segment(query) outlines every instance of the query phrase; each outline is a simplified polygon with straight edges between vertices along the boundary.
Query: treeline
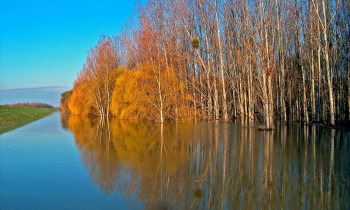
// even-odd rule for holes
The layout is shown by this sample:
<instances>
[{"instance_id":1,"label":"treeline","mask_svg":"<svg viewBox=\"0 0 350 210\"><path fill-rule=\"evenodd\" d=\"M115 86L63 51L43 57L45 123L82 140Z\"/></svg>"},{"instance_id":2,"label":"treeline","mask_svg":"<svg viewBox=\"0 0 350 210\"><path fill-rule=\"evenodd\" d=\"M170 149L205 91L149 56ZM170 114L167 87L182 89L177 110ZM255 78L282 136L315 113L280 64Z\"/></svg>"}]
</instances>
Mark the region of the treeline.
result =
<instances>
[{"instance_id":1,"label":"treeline","mask_svg":"<svg viewBox=\"0 0 350 210\"><path fill-rule=\"evenodd\" d=\"M28 103L20 103L10 104L6 104L4 105L15 106L24 106L29 107L44 108L49 108L54 109L54 106L51 105L46 103L36 102L31 103L27 102Z\"/></svg>"},{"instance_id":2,"label":"treeline","mask_svg":"<svg viewBox=\"0 0 350 210\"><path fill-rule=\"evenodd\" d=\"M128 22L120 34L112 38L103 36L98 43L89 53L86 62L75 83L67 104L69 111L74 114L107 116L114 115L124 119L149 119L163 121L173 119L211 119L227 121L238 116L257 120L267 128L272 128L275 120L312 122L319 121L335 124L336 121L350 120L350 73L350 3L346 0L258 0L195 0L150 0L143 6L139 5L137 20Z\"/></svg>"}]
</instances>

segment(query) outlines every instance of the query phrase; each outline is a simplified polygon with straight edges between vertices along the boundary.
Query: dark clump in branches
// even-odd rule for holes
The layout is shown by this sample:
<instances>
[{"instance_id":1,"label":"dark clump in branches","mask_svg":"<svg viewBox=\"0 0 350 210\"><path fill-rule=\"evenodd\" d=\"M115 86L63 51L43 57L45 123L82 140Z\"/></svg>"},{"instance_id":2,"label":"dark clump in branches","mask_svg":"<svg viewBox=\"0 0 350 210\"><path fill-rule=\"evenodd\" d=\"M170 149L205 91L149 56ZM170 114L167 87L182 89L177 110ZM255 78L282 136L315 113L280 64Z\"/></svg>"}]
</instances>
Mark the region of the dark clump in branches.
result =
<instances>
[{"instance_id":1,"label":"dark clump in branches","mask_svg":"<svg viewBox=\"0 0 350 210\"><path fill-rule=\"evenodd\" d=\"M193 38L195 39L192 39L191 44L192 47L196 49L200 48L199 47L200 42L197 38Z\"/></svg>"}]
</instances>

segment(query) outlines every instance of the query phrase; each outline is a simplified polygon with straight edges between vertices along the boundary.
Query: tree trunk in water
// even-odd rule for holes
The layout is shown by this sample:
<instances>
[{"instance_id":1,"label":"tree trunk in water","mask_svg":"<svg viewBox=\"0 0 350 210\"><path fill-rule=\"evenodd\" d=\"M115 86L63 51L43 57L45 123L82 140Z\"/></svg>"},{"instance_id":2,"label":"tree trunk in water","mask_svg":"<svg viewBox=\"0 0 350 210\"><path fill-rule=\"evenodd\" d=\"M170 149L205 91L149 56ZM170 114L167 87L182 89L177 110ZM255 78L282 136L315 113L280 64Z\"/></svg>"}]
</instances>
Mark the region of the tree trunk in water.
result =
<instances>
[{"instance_id":1,"label":"tree trunk in water","mask_svg":"<svg viewBox=\"0 0 350 210\"><path fill-rule=\"evenodd\" d=\"M203 89L203 77L200 75L202 75L201 70L201 68L199 68L199 80L201 92L200 93L200 102L201 110L201 114L204 114L205 112L204 98Z\"/></svg>"},{"instance_id":2,"label":"tree trunk in water","mask_svg":"<svg viewBox=\"0 0 350 210\"><path fill-rule=\"evenodd\" d=\"M273 128L273 104L273 95L272 82L272 78L273 70L270 69L269 47L268 38L268 34L267 36L268 31L266 23L265 24L265 43L267 62L267 68L265 73L263 74L266 75L267 75L268 84L267 85L266 94L267 109L267 127L268 129ZM267 20L263 21L266 22L266 21Z\"/></svg>"},{"instance_id":3,"label":"tree trunk in water","mask_svg":"<svg viewBox=\"0 0 350 210\"><path fill-rule=\"evenodd\" d=\"M339 86L335 88L338 90L336 98L337 98L337 103L335 104L336 110L336 116L338 120L342 120L343 119L342 116L342 110L341 112L342 104L342 80L339 80L338 85ZM337 71L336 69L337 75L338 73L337 77L340 78L341 78L341 75L339 70Z\"/></svg>"},{"instance_id":4,"label":"tree trunk in water","mask_svg":"<svg viewBox=\"0 0 350 210\"><path fill-rule=\"evenodd\" d=\"M318 50L318 83L317 100L317 121L320 121L321 104L321 100L320 102L321 96L321 84L322 80L321 69L321 57L320 59L321 49L319 45Z\"/></svg>"},{"instance_id":5,"label":"tree trunk in water","mask_svg":"<svg viewBox=\"0 0 350 210\"><path fill-rule=\"evenodd\" d=\"M208 67L207 78L208 94L208 102L207 109L208 109L207 111L208 119L212 119L213 118L212 115L213 106L212 101L212 91L210 81L210 67Z\"/></svg>"},{"instance_id":6,"label":"tree trunk in water","mask_svg":"<svg viewBox=\"0 0 350 210\"><path fill-rule=\"evenodd\" d=\"M224 122L226 122L228 121L227 102L226 89L225 85L224 68L224 63L222 49L220 32L220 28L218 15L217 0L215 3L216 9L215 16L216 14L217 32L218 42L219 50L220 64L220 68L222 88L222 98L223 114L223 118Z\"/></svg>"},{"instance_id":7,"label":"tree trunk in water","mask_svg":"<svg viewBox=\"0 0 350 210\"><path fill-rule=\"evenodd\" d=\"M246 91L242 92L244 93L244 114L245 112L244 116L246 117L248 112L247 107L248 109L247 102L247 92Z\"/></svg>"},{"instance_id":8,"label":"tree trunk in water","mask_svg":"<svg viewBox=\"0 0 350 210\"><path fill-rule=\"evenodd\" d=\"M288 100L289 98L288 102L289 104L288 108L289 106L289 116L293 122L294 116L294 111L292 101L291 90L291 86L290 85L286 87L289 87L288 90L289 95Z\"/></svg>"},{"instance_id":9,"label":"tree trunk in water","mask_svg":"<svg viewBox=\"0 0 350 210\"><path fill-rule=\"evenodd\" d=\"M323 27L323 33L325 45L325 54L326 68L328 87L329 96L330 116L330 124L333 125L335 124L335 120L334 103L333 87L332 78L332 73L330 68L329 59L329 48L328 44L327 27L327 19L325 5L325 0L323 0L322 3L324 20Z\"/></svg>"},{"instance_id":10,"label":"tree trunk in water","mask_svg":"<svg viewBox=\"0 0 350 210\"><path fill-rule=\"evenodd\" d=\"M236 97L235 88L233 82L232 83L232 88L233 86L232 91L233 98L232 105L233 118L236 118L237 114L236 107Z\"/></svg>"},{"instance_id":11,"label":"tree trunk in water","mask_svg":"<svg viewBox=\"0 0 350 210\"><path fill-rule=\"evenodd\" d=\"M236 100L236 93L234 88L232 88L232 93L233 97L232 95L233 99L232 105L233 109L233 117L236 118L237 117L237 113ZM349 104L350 106L350 103ZM350 111L350 108L349 109Z\"/></svg>"},{"instance_id":12,"label":"tree trunk in water","mask_svg":"<svg viewBox=\"0 0 350 210\"><path fill-rule=\"evenodd\" d=\"M210 50L209 45L209 41L207 35L205 35L206 46L207 52L207 77L208 95L208 119L213 119L213 106L212 95L212 88L210 80L211 70L210 56L209 54ZM217 83L214 80L215 84ZM214 78L215 80L215 77ZM216 90L216 87L215 88Z\"/></svg>"},{"instance_id":13,"label":"tree trunk in water","mask_svg":"<svg viewBox=\"0 0 350 210\"><path fill-rule=\"evenodd\" d=\"M284 63L284 59L282 59L281 66L281 96L280 94L281 100L282 115L282 119L285 123L287 120L286 106L285 99L285 80Z\"/></svg>"},{"instance_id":14,"label":"tree trunk in water","mask_svg":"<svg viewBox=\"0 0 350 210\"><path fill-rule=\"evenodd\" d=\"M244 94L242 87L241 77L240 76L239 83L239 105L241 118L243 119L245 114L244 110L244 106L243 104L244 98L243 94Z\"/></svg>"},{"instance_id":15,"label":"tree trunk in water","mask_svg":"<svg viewBox=\"0 0 350 210\"><path fill-rule=\"evenodd\" d=\"M300 35L303 32L300 32L299 21L299 13L303 13L302 6L301 2L299 8L297 0L294 1L296 14L297 15L296 22L296 31L297 41L296 45L298 46L298 51L296 55L297 55L298 61L298 71L300 66L301 70L302 76L302 107L300 107L300 109L302 108L303 110L303 121L307 124L309 120L308 117L307 103L306 94L306 75L304 65L304 61L302 53L301 46L302 45Z\"/></svg>"},{"instance_id":16,"label":"tree trunk in water","mask_svg":"<svg viewBox=\"0 0 350 210\"><path fill-rule=\"evenodd\" d=\"M159 92L160 106L160 111L159 109L160 113L160 123L163 123L164 122L163 111L163 97L162 99L161 89L158 90L161 91ZM160 84L159 87L160 88Z\"/></svg>"},{"instance_id":17,"label":"tree trunk in water","mask_svg":"<svg viewBox=\"0 0 350 210\"><path fill-rule=\"evenodd\" d=\"M322 118L324 122L327 120L326 111L326 106L327 108L326 103L326 97L321 98L323 99L322 102ZM324 80L324 77L323 78Z\"/></svg>"},{"instance_id":18,"label":"tree trunk in water","mask_svg":"<svg viewBox=\"0 0 350 210\"><path fill-rule=\"evenodd\" d=\"M274 109L273 104L273 98L272 81L272 76L270 76L272 75L268 76L268 86L269 94L268 98L269 104L268 111L269 109L269 114L268 114L270 126L267 128L272 128L274 127L273 120L274 115L273 117L274 110L272 109Z\"/></svg>"},{"instance_id":19,"label":"tree trunk in water","mask_svg":"<svg viewBox=\"0 0 350 210\"><path fill-rule=\"evenodd\" d=\"M348 80L348 120L350 120L350 63L348 60L348 68L347 72Z\"/></svg>"},{"instance_id":20,"label":"tree trunk in water","mask_svg":"<svg viewBox=\"0 0 350 210\"><path fill-rule=\"evenodd\" d=\"M194 119L196 122L197 118L196 113L197 108L196 93L195 87L193 87L197 84L195 83L196 81L195 64L194 61L193 63L192 61L192 68L193 72L192 81L192 87L193 103Z\"/></svg>"},{"instance_id":21,"label":"tree trunk in water","mask_svg":"<svg viewBox=\"0 0 350 210\"><path fill-rule=\"evenodd\" d=\"M300 119L300 114L299 111L300 110L299 106L300 108L299 103L299 95L298 93L298 98L296 102L296 117L295 121L299 121Z\"/></svg>"},{"instance_id":22,"label":"tree trunk in water","mask_svg":"<svg viewBox=\"0 0 350 210\"><path fill-rule=\"evenodd\" d=\"M275 2L277 10L277 25L278 45L278 51L280 62L280 69L281 73L280 76L280 87L279 102L281 118L282 122L286 122L287 120L286 114L285 97L285 91L284 84L285 80L284 71L284 63L283 50L282 35L280 25L281 19L280 10L279 12L280 6L280 2L281 1L277 0Z\"/></svg>"},{"instance_id":23,"label":"tree trunk in water","mask_svg":"<svg viewBox=\"0 0 350 210\"><path fill-rule=\"evenodd\" d=\"M214 108L215 116L215 120L219 120L219 110L218 95L218 91L216 82L216 78L214 76Z\"/></svg>"},{"instance_id":24,"label":"tree trunk in water","mask_svg":"<svg viewBox=\"0 0 350 210\"><path fill-rule=\"evenodd\" d=\"M326 50L325 60L326 60L327 78L329 92L329 96L330 114L330 124L333 125L335 124L335 119L334 102L333 89L332 76L331 71L329 65L329 59L328 50ZM328 48L327 46L326 48Z\"/></svg>"},{"instance_id":25,"label":"tree trunk in water","mask_svg":"<svg viewBox=\"0 0 350 210\"><path fill-rule=\"evenodd\" d=\"M263 105L265 122L265 126L266 128L270 128L269 113L269 103L267 90L266 83L266 75L264 72L262 76L263 78Z\"/></svg>"},{"instance_id":26,"label":"tree trunk in water","mask_svg":"<svg viewBox=\"0 0 350 210\"><path fill-rule=\"evenodd\" d=\"M310 78L311 82L311 120L314 121L315 119L316 112L315 105L315 78L314 69L314 65L313 50L311 50L311 74Z\"/></svg>"},{"instance_id":27,"label":"tree trunk in water","mask_svg":"<svg viewBox=\"0 0 350 210\"><path fill-rule=\"evenodd\" d=\"M254 119L254 108L253 95L252 74L251 67L251 63L250 61L252 60L249 60L249 67L248 84L248 104L249 102L248 107L248 115L249 119Z\"/></svg>"},{"instance_id":28,"label":"tree trunk in water","mask_svg":"<svg viewBox=\"0 0 350 210\"><path fill-rule=\"evenodd\" d=\"M301 69L302 68L303 90L303 106L304 120L307 125L309 122L308 115L307 106L306 91L306 81L305 81L306 79L304 67L302 65Z\"/></svg>"}]
</instances>

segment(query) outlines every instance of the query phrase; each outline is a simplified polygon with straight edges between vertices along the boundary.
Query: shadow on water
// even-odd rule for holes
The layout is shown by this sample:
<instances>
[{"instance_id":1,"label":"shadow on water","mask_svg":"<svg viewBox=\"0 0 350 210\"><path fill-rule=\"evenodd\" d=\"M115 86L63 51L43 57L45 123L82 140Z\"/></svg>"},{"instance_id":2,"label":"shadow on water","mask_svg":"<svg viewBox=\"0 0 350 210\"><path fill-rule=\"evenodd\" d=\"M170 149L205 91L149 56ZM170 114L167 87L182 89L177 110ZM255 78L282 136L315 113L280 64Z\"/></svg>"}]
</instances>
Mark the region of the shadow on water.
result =
<instances>
[{"instance_id":1,"label":"shadow on water","mask_svg":"<svg viewBox=\"0 0 350 210\"><path fill-rule=\"evenodd\" d=\"M278 126L274 132L259 132L249 123L226 123L204 122L200 123L182 122L167 123L163 125L150 123L135 123L119 121L114 119L105 120L83 117L62 115L62 125L72 131L84 165L94 183L98 185L105 194L111 194L119 192L144 202L148 209L169 208L187 209L191 208L210 208L221 209L242 208L246 209L265 208L336 208L345 209L349 208L349 169L350 163L349 152L350 148L349 139L349 133L332 130L324 130L314 126Z\"/></svg>"}]
</instances>

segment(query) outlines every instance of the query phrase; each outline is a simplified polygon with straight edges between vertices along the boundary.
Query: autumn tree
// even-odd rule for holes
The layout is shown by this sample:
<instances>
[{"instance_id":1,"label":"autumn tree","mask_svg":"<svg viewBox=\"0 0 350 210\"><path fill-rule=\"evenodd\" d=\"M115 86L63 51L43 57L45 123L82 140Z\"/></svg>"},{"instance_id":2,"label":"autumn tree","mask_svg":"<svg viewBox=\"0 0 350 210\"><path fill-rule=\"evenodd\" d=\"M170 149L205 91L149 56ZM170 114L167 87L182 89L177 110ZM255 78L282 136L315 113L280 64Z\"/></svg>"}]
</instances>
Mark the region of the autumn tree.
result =
<instances>
[{"instance_id":1,"label":"autumn tree","mask_svg":"<svg viewBox=\"0 0 350 210\"><path fill-rule=\"evenodd\" d=\"M102 36L96 46L90 50L86 61L81 72L78 77L79 82L76 82L77 85L73 88L73 96L77 98L81 97L84 98L89 98L93 103L83 106L91 106L89 113L83 113L86 114L97 115L102 117L109 116L110 112L110 106L112 94L113 89L116 76L116 68L118 65L118 59L117 54L116 47L113 41L110 37ZM74 109L73 103L71 108Z\"/></svg>"}]
</instances>

